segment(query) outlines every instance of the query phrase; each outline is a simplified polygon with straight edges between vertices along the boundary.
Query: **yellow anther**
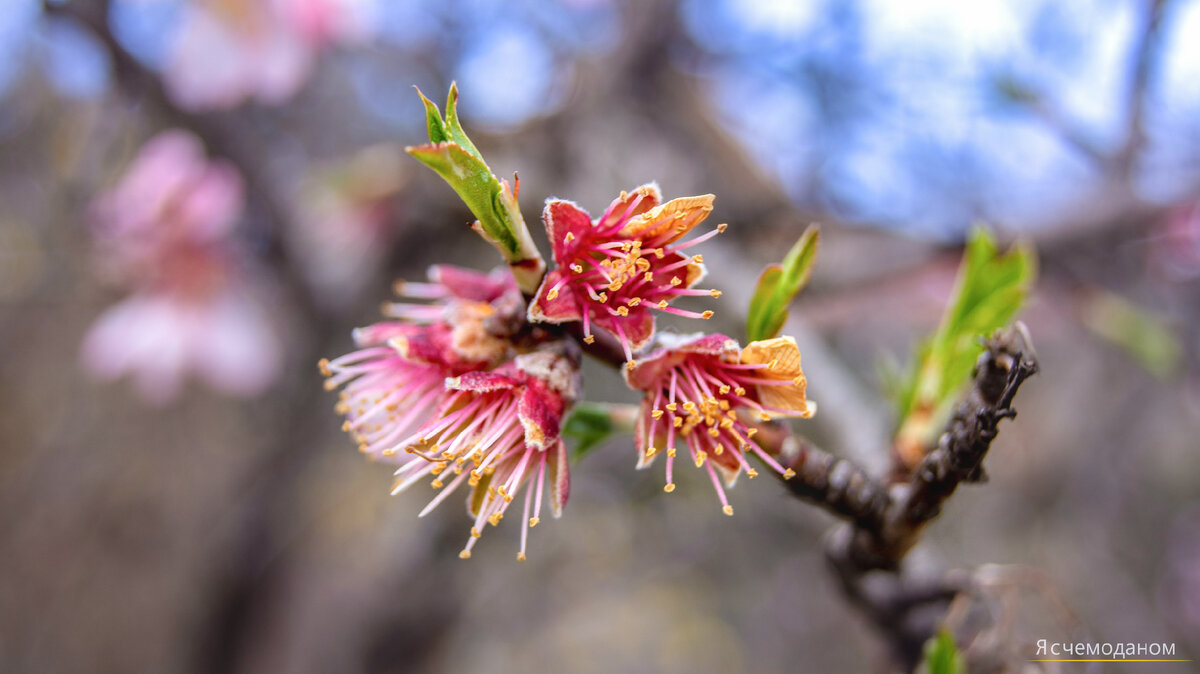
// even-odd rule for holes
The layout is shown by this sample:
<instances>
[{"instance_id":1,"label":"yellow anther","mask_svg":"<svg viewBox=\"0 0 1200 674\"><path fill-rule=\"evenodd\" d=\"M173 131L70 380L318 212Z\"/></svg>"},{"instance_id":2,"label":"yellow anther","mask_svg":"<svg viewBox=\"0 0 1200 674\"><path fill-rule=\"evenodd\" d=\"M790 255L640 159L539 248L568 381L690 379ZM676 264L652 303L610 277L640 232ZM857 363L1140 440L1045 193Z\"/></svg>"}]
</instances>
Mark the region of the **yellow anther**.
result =
<instances>
[{"instance_id":1,"label":"yellow anther","mask_svg":"<svg viewBox=\"0 0 1200 674\"><path fill-rule=\"evenodd\" d=\"M653 272L648 271L643 274L643 280L648 283L653 281Z\"/></svg>"},{"instance_id":2,"label":"yellow anther","mask_svg":"<svg viewBox=\"0 0 1200 674\"><path fill-rule=\"evenodd\" d=\"M729 224L725 223L720 223L722 224L718 224L716 229L720 233L724 233L727 229Z\"/></svg>"},{"instance_id":3,"label":"yellow anther","mask_svg":"<svg viewBox=\"0 0 1200 674\"><path fill-rule=\"evenodd\" d=\"M670 493L674 491L676 485L673 483L667 483L663 489L665 493Z\"/></svg>"},{"instance_id":4,"label":"yellow anther","mask_svg":"<svg viewBox=\"0 0 1200 674\"><path fill-rule=\"evenodd\" d=\"M434 479L431 483L431 487L438 489L444 486L443 482L439 479Z\"/></svg>"},{"instance_id":5,"label":"yellow anther","mask_svg":"<svg viewBox=\"0 0 1200 674\"><path fill-rule=\"evenodd\" d=\"M654 409L651 413L652 418L656 420L661 418L664 414L663 410L658 409Z\"/></svg>"},{"instance_id":6,"label":"yellow anther","mask_svg":"<svg viewBox=\"0 0 1200 674\"><path fill-rule=\"evenodd\" d=\"M583 269L582 265L576 263L572 263L569 267L573 273L582 273Z\"/></svg>"},{"instance_id":7,"label":"yellow anther","mask_svg":"<svg viewBox=\"0 0 1200 674\"><path fill-rule=\"evenodd\" d=\"M532 517L529 521L529 527L534 527L540 522L540 518L538 517Z\"/></svg>"},{"instance_id":8,"label":"yellow anther","mask_svg":"<svg viewBox=\"0 0 1200 674\"><path fill-rule=\"evenodd\" d=\"M471 556L471 551L463 549L459 554L459 559L469 559Z\"/></svg>"},{"instance_id":9,"label":"yellow anther","mask_svg":"<svg viewBox=\"0 0 1200 674\"><path fill-rule=\"evenodd\" d=\"M526 556L524 552L519 552L517 555L517 561L521 562L526 561ZM567 235L570 236L570 234Z\"/></svg>"},{"instance_id":10,"label":"yellow anther","mask_svg":"<svg viewBox=\"0 0 1200 674\"><path fill-rule=\"evenodd\" d=\"M682 280L680 277L676 276L671 279L670 284L673 286L678 286L682 284Z\"/></svg>"},{"instance_id":11,"label":"yellow anther","mask_svg":"<svg viewBox=\"0 0 1200 674\"><path fill-rule=\"evenodd\" d=\"M758 476L758 472L755 469L751 468L747 470L747 475L749 479L752 479Z\"/></svg>"},{"instance_id":12,"label":"yellow anther","mask_svg":"<svg viewBox=\"0 0 1200 674\"><path fill-rule=\"evenodd\" d=\"M470 531L471 536L475 538L480 538L482 534L480 530L476 527L472 527Z\"/></svg>"},{"instance_id":13,"label":"yellow anther","mask_svg":"<svg viewBox=\"0 0 1200 674\"><path fill-rule=\"evenodd\" d=\"M673 402L666 404L666 408L668 411L675 412L677 409L677 403Z\"/></svg>"},{"instance_id":14,"label":"yellow anther","mask_svg":"<svg viewBox=\"0 0 1200 674\"><path fill-rule=\"evenodd\" d=\"M789 468L783 472L782 476L786 480L793 478L796 474L794 470Z\"/></svg>"},{"instance_id":15,"label":"yellow anther","mask_svg":"<svg viewBox=\"0 0 1200 674\"><path fill-rule=\"evenodd\" d=\"M629 312L629 308L625 306L621 306L616 309L617 315L622 316L628 316Z\"/></svg>"},{"instance_id":16,"label":"yellow anther","mask_svg":"<svg viewBox=\"0 0 1200 674\"><path fill-rule=\"evenodd\" d=\"M714 314L714 312L710 310L702 312L701 317L701 318L706 320L712 318Z\"/></svg>"},{"instance_id":17,"label":"yellow anther","mask_svg":"<svg viewBox=\"0 0 1200 674\"><path fill-rule=\"evenodd\" d=\"M722 294L722 292L721 291L716 289L712 289L709 293L711 297L715 298L719 298Z\"/></svg>"},{"instance_id":18,"label":"yellow anther","mask_svg":"<svg viewBox=\"0 0 1200 674\"><path fill-rule=\"evenodd\" d=\"M558 297L559 291L556 289L551 289L547 295L547 300L554 300Z\"/></svg>"},{"instance_id":19,"label":"yellow anther","mask_svg":"<svg viewBox=\"0 0 1200 674\"><path fill-rule=\"evenodd\" d=\"M734 391L735 395L740 396L744 396L746 393L746 389L740 386L739 386L734 389Z\"/></svg>"},{"instance_id":20,"label":"yellow anther","mask_svg":"<svg viewBox=\"0 0 1200 674\"><path fill-rule=\"evenodd\" d=\"M718 390L721 395L728 395L732 389L729 385L725 384L720 386Z\"/></svg>"},{"instance_id":21,"label":"yellow anther","mask_svg":"<svg viewBox=\"0 0 1200 674\"><path fill-rule=\"evenodd\" d=\"M725 505L722 510L728 516L732 516L734 513L733 507L730 505Z\"/></svg>"},{"instance_id":22,"label":"yellow anther","mask_svg":"<svg viewBox=\"0 0 1200 674\"><path fill-rule=\"evenodd\" d=\"M648 459L653 457L658 453L657 447L651 446L647 448L645 454L645 458Z\"/></svg>"},{"instance_id":23,"label":"yellow anther","mask_svg":"<svg viewBox=\"0 0 1200 674\"><path fill-rule=\"evenodd\" d=\"M658 308L663 309L667 308L668 304L667 300L660 300L658 304L657 303Z\"/></svg>"},{"instance_id":24,"label":"yellow anther","mask_svg":"<svg viewBox=\"0 0 1200 674\"><path fill-rule=\"evenodd\" d=\"M677 452L675 447L669 447L667 450L667 455L670 459L675 457Z\"/></svg>"},{"instance_id":25,"label":"yellow anther","mask_svg":"<svg viewBox=\"0 0 1200 674\"><path fill-rule=\"evenodd\" d=\"M697 451L695 458L695 466L698 468L703 466L704 462L707 458L707 454L702 451Z\"/></svg>"},{"instance_id":26,"label":"yellow anther","mask_svg":"<svg viewBox=\"0 0 1200 674\"><path fill-rule=\"evenodd\" d=\"M589 344L589 345L594 343L595 339L594 335L590 334L584 336L583 340L585 344Z\"/></svg>"},{"instance_id":27,"label":"yellow anther","mask_svg":"<svg viewBox=\"0 0 1200 674\"><path fill-rule=\"evenodd\" d=\"M697 254L691 257L693 263L703 263L703 257L701 254Z\"/></svg>"},{"instance_id":28,"label":"yellow anther","mask_svg":"<svg viewBox=\"0 0 1200 674\"><path fill-rule=\"evenodd\" d=\"M568 243L572 241L576 238L574 234L570 232L569 232L565 235L564 240Z\"/></svg>"},{"instance_id":29,"label":"yellow anther","mask_svg":"<svg viewBox=\"0 0 1200 674\"><path fill-rule=\"evenodd\" d=\"M321 358L318 363L318 366L322 375L327 377L332 376L332 373L329 366L331 362L326 358Z\"/></svg>"}]
</instances>

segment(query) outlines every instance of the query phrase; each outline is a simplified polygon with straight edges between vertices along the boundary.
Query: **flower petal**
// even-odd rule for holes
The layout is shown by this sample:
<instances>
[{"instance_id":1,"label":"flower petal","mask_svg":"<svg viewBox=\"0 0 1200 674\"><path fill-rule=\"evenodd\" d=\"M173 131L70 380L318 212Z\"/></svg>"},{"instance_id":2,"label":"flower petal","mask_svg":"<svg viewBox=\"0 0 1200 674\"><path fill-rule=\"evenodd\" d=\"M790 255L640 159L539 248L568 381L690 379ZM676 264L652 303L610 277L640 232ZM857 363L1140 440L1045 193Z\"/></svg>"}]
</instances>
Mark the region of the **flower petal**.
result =
<instances>
[{"instance_id":1,"label":"flower petal","mask_svg":"<svg viewBox=\"0 0 1200 674\"><path fill-rule=\"evenodd\" d=\"M525 441L528 446L537 449L544 449L559 440L562 416L564 409L563 399L538 380L532 380L525 388L518 402L518 416L525 430Z\"/></svg>"},{"instance_id":2,"label":"flower petal","mask_svg":"<svg viewBox=\"0 0 1200 674\"><path fill-rule=\"evenodd\" d=\"M491 303L509 291L516 289L515 282L506 268L485 273L452 265L432 265L426 274L430 282L442 285L457 298L469 301Z\"/></svg>"},{"instance_id":3,"label":"flower petal","mask_svg":"<svg viewBox=\"0 0 1200 674\"><path fill-rule=\"evenodd\" d=\"M769 368L761 371L762 375L773 379L792 380L792 384L780 386L758 386L759 399L765 406L794 411L796 415L807 418L813 415L805 397L806 379L801 368L801 356L794 339L788 335L765 340L752 342L743 349L740 360L744 364L770 364Z\"/></svg>"},{"instance_id":4,"label":"flower petal","mask_svg":"<svg viewBox=\"0 0 1200 674\"><path fill-rule=\"evenodd\" d=\"M616 335L623 334L630 344L631 349L638 350L647 344L654 335L654 317L648 310L639 307L630 311L627 316L600 315L595 318L595 324ZM619 324L620 330L616 329Z\"/></svg>"},{"instance_id":5,"label":"flower petal","mask_svg":"<svg viewBox=\"0 0 1200 674\"><path fill-rule=\"evenodd\" d=\"M606 229L620 222L634 218L658 206L661 202L661 194L657 184L652 182L640 186L629 192L623 192L610 205L598 220L598 227Z\"/></svg>"},{"instance_id":6,"label":"flower petal","mask_svg":"<svg viewBox=\"0 0 1200 674\"><path fill-rule=\"evenodd\" d=\"M629 221L622 230L622 235L634 239L639 239L652 245L665 245L677 240L685 235L698 224L708 217L713 208L714 195L708 194L699 196L674 199L651 210Z\"/></svg>"},{"instance_id":7,"label":"flower petal","mask_svg":"<svg viewBox=\"0 0 1200 674\"><path fill-rule=\"evenodd\" d=\"M556 264L560 267L566 267L575 256L576 249L591 235L592 223L589 215L572 202L564 200L548 200L542 214Z\"/></svg>"},{"instance_id":8,"label":"flower petal","mask_svg":"<svg viewBox=\"0 0 1200 674\"><path fill-rule=\"evenodd\" d=\"M535 300L530 304L528 315L531 322L563 323L582 319L582 311L578 300L573 289L566 283L558 284L567 279L568 272L562 269L555 269L547 274L538 290ZM553 290L554 298L549 298Z\"/></svg>"},{"instance_id":9,"label":"flower petal","mask_svg":"<svg viewBox=\"0 0 1200 674\"><path fill-rule=\"evenodd\" d=\"M649 467L657 456L664 448L666 440L665 436L650 437L650 426L652 422L652 404L650 400L643 398L635 426L635 440L638 456L637 469L643 469ZM652 445L658 450L653 455L647 452Z\"/></svg>"},{"instance_id":10,"label":"flower petal","mask_svg":"<svg viewBox=\"0 0 1200 674\"><path fill-rule=\"evenodd\" d=\"M549 468L548 472L551 483L551 509L554 517L561 517L565 505L569 496L570 484L569 469L565 444L560 440L554 447L547 450L552 453L548 458Z\"/></svg>"},{"instance_id":11,"label":"flower petal","mask_svg":"<svg viewBox=\"0 0 1200 674\"><path fill-rule=\"evenodd\" d=\"M497 372L488 372L477 371L466 373L457 377L446 378L446 388L452 390L483 392L514 388L520 384L517 379Z\"/></svg>"}]
</instances>

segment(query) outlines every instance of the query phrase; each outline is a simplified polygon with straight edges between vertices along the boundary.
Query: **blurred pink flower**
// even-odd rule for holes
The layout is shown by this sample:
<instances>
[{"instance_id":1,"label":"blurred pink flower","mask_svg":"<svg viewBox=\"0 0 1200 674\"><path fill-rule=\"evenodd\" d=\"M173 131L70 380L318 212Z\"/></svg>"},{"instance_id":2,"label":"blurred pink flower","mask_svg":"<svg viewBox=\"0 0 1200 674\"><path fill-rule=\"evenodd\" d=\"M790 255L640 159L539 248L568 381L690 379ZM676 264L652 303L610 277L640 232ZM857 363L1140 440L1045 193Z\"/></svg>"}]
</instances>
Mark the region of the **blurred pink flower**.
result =
<instances>
[{"instance_id":1,"label":"blurred pink flower","mask_svg":"<svg viewBox=\"0 0 1200 674\"><path fill-rule=\"evenodd\" d=\"M90 328L83 343L82 354L85 366L98 378L109 380L130 374L140 395L148 401L163 403L172 401L178 396L187 375L192 372L214 389L239 396L252 396L262 393L276 377L281 363L277 341L269 323L262 317L263 307L233 288L227 287L202 302L191 302L167 293L144 293L133 295L104 312Z\"/></svg>"},{"instance_id":2,"label":"blurred pink flower","mask_svg":"<svg viewBox=\"0 0 1200 674\"><path fill-rule=\"evenodd\" d=\"M246 275L231 233L245 205L242 179L229 163L206 160L199 139L180 131L166 131L147 142L114 189L97 197L93 205L94 235L102 267L121 286L131 291L130 297L107 310L93 324L83 342L82 357L85 368L101 379L112 379L131 374L141 395L151 402L164 403L176 398L188 373L194 373L217 390L237 395L259 394L274 380L281 363L281 347L261 303L254 299L258 288Z\"/></svg>"},{"instance_id":3,"label":"blurred pink flower","mask_svg":"<svg viewBox=\"0 0 1200 674\"><path fill-rule=\"evenodd\" d=\"M229 108L251 98L267 104L279 104L289 99L300 89L312 68L316 53L323 45L358 41L368 36L371 30L374 0L197 0L187 5L164 76L170 96L178 104L191 109Z\"/></svg>"},{"instance_id":4,"label":"blurred pink flower","mask_svg":"<svg viewBox=\"0 0 1200 674\"><path fill-rule=\"evenodd\" d=\"M635 432L640 468L648 467L660 452L666 451L666 492L674 491L673 466L678 444L683 444L697 467L706 468L726 514L734 514L719 477L730 487L744 469L751 479L758 474L745 458L748 453L756 454L764 463L787 478L795 475L762 450L754 440L757 430L742 416L748 414L764 421L778 416L811 417L812 405L805 397L806 380L800 367L800 354L792 337L781 337L754 342L741 349L735 340L720 334L660 338L663 347L626 371L625 378L631 388L645 392Z\"/></svg>"},{"instance_id":5,"label":"blurred pink flower","mask_svg":"<svg viewBox=\"0 0 1200 674\"><path fill-rule=\"evenodd\" d=\"M1160 236L1156 239L1153 251L1158 263L1166 274L1174 280L1184 281L1200 277L1200 202L1186 202L1171 209L1159 226Z\"/></svg>"},{"instance_id":6,"label":"blurred pink flower","mask_svg":"<svg viewBox=\"0 0 1200 674\"><path fill-rule=\"evenodd\" d=\"M299 185L295 198L300 207L293 226L286 231L287 243L319 303L331 311L343 310L349 305L345 297L358 295L375 276L387 255L398 228L393 212L396 197L404 185L407 176L401 159L406 157L401 147L385 144L368 147L337 163L320 168Z\"/></svg>"}]
</instances>

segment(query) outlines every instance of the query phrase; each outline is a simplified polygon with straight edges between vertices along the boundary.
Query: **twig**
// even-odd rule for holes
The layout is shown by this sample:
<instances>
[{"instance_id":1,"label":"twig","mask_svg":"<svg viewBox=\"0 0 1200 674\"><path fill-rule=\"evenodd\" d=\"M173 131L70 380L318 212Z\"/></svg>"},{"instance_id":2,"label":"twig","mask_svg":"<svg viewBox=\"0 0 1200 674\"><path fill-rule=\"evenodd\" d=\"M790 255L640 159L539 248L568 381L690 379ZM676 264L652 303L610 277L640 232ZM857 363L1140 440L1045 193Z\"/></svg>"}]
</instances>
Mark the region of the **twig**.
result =
<instances>
[{"instance_id":1,"label":"twig","mask_svg":"<svg viewBox=\"0 0 1200 674\"><path fill-rule=\"evenodd\" d=\"M977 363L973 385L952 416L933 451L927 455L908 483L890 489L851 461L832 456L777 425L763 425L758 438L762 447L780 458L782 464L796 473L788 479L780 476L791 493L847 521L849 525L835 532L826 542L826 555L847 599L863 613L885 637L897 661L910 671L919 661L924 643L932 636L942 613L953 597L971 585L961 574L950 574L936 581L916 581L901 574L901 563L929 521L935 518L960 483L983 480L982 462L996 436L999 421L1016 416L1011 404L1021 384L1039 368L1027 329L1019 323L989 339Z\"/></svg>"}]
</instances>

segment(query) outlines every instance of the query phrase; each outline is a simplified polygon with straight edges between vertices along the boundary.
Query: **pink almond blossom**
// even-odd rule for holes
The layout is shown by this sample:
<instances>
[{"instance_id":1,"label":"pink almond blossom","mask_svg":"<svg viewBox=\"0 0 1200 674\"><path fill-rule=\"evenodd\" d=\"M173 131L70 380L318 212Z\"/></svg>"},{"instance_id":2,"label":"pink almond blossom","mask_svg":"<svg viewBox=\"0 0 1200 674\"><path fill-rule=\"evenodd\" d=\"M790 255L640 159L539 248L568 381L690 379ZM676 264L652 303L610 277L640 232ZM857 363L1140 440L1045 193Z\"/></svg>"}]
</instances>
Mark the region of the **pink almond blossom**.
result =
<instances>
[{"instance_id":1,"label":"pink almond blossom","mask_svg":"<svg viewBox=\"0 0 1200 674\"><path fill-rule=\"evenodd\" d=\"M800 366L800 354L792 337L780 337L752 343L741 349L734 339L718 334L677 338L659 337L663 347L626 371L625 378L630 387L645 392L635 432L640 468L648 467L659 453L666 453L666 492L674 491L673 463L681 443L696 466L706 468L726 514L733 514L720 478L730 487L743 470L752 478L758 474L745 457L750 452L787 479L795 473L783 467L756 443L754 421L783 416L811 417L814 405L805 398L806 381Z\"/></svg>"},{"instance_id":2,"label":"pink almond blossom","mask_svg":"<svg viewBox=\"0 0 1200 674\"><path fill-rule=\"evenodd\" d=\"M221 392L244 396L256 395L268 388L281 366L281 346L258 296L257 284L249 279L231 235L244 206L244 189L240 176L228 163L206 159L198 138L180 131L167 131L148 141L117 185L109 192L98 196L94 203L94 235L103 268L114 281L131 292L129 297L101 314L84 337L81 356L84 366L98 378L109 380L130 374L140 394L151 403L168 403L178 395L189 372Z\"/></svg>"},{"instance_id":3,"label":"pink almond blossom","mask_svg":"<svg viewBox=\"0 0 1200 674\"><path fill-rule=\"evenodd\" d=\"M633 352L646 344L654 334L653 310L694 318L710 318L712 311L694 312L669 306L675 298L689 296L720 296L720 291L693 289L705 274L701 256L681 252L725 230L724 225L685 243L676 243L709 215L712 209L712 195L683 198L662 203L657 185L649 184L620 195L596 221L570 201L548 200L543 216L557 267L546 275L529 309L529 320L556 323L582 321L586 341L592 340L591 325L596 325L615 335L623 346L628 362L633 362Z\"/></svg>"},{"instance_id":4,"label":"pink almond blossom","mask_svg":"<svg viewBox=\"0 0 1200 674\"><path fill-rule=\"evenodd\" d=\"M267 104L279 104L291 98L301 87L312 69L318 49L327 44L342 44L360 41L369 35L374 9L373 0L207 0L188 3L164 75L169 95L177 104L192 109L212 109L229 108L251 98Z\"/></svg>"}]
</instances>

